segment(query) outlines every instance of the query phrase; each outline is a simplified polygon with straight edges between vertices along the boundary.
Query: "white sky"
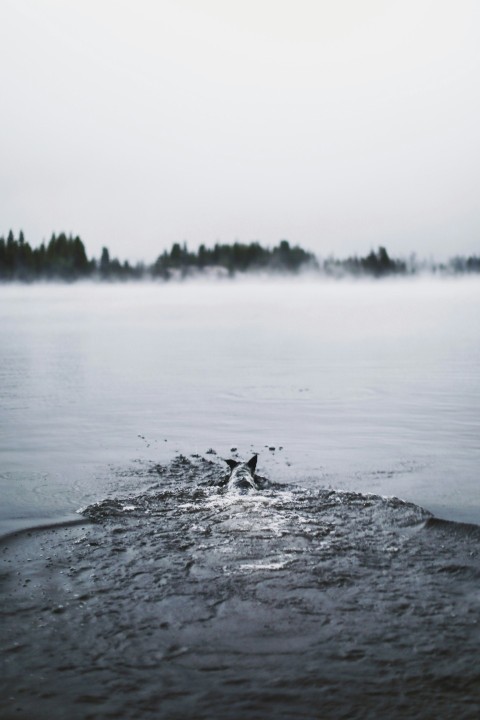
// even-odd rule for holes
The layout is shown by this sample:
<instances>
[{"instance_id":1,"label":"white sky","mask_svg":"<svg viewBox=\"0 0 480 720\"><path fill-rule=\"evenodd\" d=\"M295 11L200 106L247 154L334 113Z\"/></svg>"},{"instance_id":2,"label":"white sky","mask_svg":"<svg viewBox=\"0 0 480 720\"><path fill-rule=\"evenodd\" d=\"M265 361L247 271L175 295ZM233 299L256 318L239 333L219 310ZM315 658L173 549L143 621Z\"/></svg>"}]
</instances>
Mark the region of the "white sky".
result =
<instances>
[{"instance_id":1,"label":"white sky","mask_svg":"<svg viewBox=\"0 0 480 720\"><path fill-rule=\"evenodd\" d=\"M480 0L0 0L0 234L22 230L33 245L61 230L81 235L89 254L98 255L103 244L122 259L153 261L171 242L206 243L258 240L271 246L284 237L321 255L363 253L383 243L392 254L446 255L480 253Z\"/></svg>"}]
</instances>

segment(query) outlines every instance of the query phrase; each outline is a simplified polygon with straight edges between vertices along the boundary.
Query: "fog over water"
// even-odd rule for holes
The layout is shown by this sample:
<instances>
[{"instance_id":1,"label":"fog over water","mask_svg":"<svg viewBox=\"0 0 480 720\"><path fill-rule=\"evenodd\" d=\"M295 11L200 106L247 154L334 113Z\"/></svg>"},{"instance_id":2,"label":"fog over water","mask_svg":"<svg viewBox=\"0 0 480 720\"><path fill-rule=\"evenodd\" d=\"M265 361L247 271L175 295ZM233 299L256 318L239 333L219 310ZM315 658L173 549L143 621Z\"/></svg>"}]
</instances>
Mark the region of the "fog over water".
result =
<instances>
[{"instance_id":1,"label":"fog over water","mask_svg":"<svg viewBox=\"0 0 480 720\"><path fill-rule=\"evenodd\" d=\"M478 277L369 280L326 279L351 270L383 275L444 266L445 273L478 271L480 134L480 3L476 0L336 0L201 0L3 0L0 4L0 80L4 110L0 118L3 261L0 310L0 718L21 720L157 720L440 719L477 720L480 701L478 650L480 643L480 284ZM257 265L297 270L298 244L319 258L323 276L213 278L219 262L225 273ZM256 462L256 477L242 466L243 488L229 481L225 459ZM18 279L100 276L105 282L15 284ZM191 262L187 249L200 249L192 265L213 266L201 277L179 280ZM113 277L139 276L142 266L152 271L152 282L112 283ZM234 256L204 251L212 246L236 248Z\"/></svg>"},{"instance_id":2,"label":"fog over water","mask_svg":"<svg viewBox=\"0 0 480 720\"><path fill-rule=\"evenodd\" d=\"M480 422L479 331L480 285L475 280L336 283L252 280L235 282L126 285L45 285L0 287L0 378L1 426L0 439L3 530L68 515L82 505L119 491L122 481L113 471L135 462L167 461L179 452L204 454L209 448L225 458L235 446L242 457L258 451L260 472L277 482L299 482L305 487L330 487L399 496L448 519L480 522L478 483Z\"/></svg>"}]
</instances>

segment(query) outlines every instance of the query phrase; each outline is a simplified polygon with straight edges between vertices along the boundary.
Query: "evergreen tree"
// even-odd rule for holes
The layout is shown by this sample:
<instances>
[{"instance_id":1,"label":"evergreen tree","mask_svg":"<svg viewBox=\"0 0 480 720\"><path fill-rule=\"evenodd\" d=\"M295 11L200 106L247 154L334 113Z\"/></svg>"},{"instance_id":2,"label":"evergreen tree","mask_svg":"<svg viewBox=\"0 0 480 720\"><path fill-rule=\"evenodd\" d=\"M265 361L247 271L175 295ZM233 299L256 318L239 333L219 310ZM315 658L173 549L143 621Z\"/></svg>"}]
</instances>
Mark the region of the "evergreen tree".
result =
<instances>
[{"instance_id":1,"label":"evergreen tree","mask_svg":"<svg viewBox=\"0 0 480 720\"><path fill-rule=\"evenodd\" d=\"M101 255L99 268L100 270L100 274L104 277L108 277L110 270L110 257L109 253L108 248L104 247L103 246Z\"/></svg>"}]
</instances>

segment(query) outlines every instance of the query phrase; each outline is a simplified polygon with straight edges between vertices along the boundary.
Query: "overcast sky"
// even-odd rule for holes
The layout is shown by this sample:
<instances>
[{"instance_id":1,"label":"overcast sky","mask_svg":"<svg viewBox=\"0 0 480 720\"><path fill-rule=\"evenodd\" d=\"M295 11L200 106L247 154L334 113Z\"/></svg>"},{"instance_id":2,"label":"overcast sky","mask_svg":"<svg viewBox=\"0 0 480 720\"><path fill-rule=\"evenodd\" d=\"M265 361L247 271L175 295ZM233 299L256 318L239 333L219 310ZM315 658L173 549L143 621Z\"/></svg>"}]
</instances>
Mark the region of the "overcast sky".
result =
<instances>
[{"instance_id":1,"label":"overcast sky","mask_svg":"<svg viewBox=\"0 0 480 720\"><path fill-rule=\"evenodd\" d=\"M0 0L0 234L22 229L33 246L60 230L81 235L90 255L98 255L103 244L122 259L152 261L173 242L206 243L258 240L270 246L284 237L321 255L363 253L383 243L393 255L410 254L445 256L480 252L480 0Z\"/></svg>"}]
</instances>

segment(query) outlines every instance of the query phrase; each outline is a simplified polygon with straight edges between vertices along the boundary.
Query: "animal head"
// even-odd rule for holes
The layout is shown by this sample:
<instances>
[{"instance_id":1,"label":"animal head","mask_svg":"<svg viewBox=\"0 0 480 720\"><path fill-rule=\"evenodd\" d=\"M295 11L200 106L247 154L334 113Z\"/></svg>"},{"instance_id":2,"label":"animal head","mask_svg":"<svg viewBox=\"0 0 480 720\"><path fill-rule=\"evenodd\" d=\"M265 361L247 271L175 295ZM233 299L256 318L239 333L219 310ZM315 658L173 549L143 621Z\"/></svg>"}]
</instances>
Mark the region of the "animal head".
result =
<instances>
[{"instance_id":1,"label":"animal head","mask_svg":"<svg viewBox=\"0 0 480 720\"><path fill-rule=\"evenodd\" d=\"M225 460L230 469L230 475L228 479L228 487L246 490L251 489L258 489L255 479L255 473L257 462L257 455L254 455L248 462L244 463L234 460Z\"/></svg>"}]
</instances>

